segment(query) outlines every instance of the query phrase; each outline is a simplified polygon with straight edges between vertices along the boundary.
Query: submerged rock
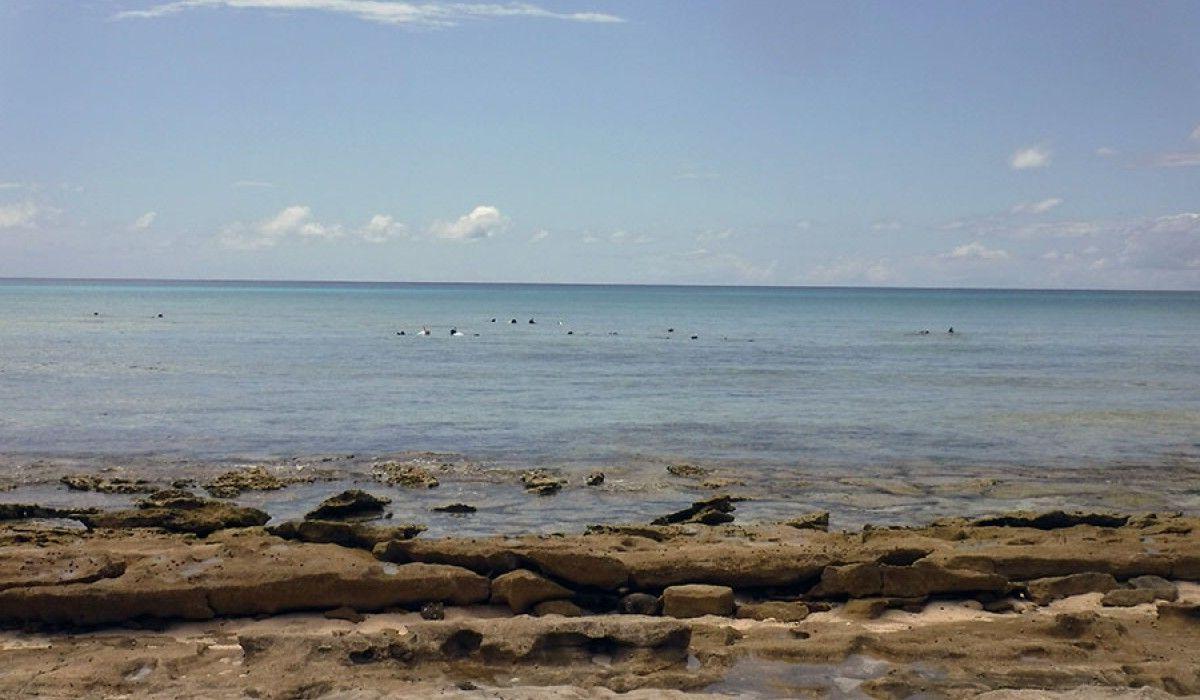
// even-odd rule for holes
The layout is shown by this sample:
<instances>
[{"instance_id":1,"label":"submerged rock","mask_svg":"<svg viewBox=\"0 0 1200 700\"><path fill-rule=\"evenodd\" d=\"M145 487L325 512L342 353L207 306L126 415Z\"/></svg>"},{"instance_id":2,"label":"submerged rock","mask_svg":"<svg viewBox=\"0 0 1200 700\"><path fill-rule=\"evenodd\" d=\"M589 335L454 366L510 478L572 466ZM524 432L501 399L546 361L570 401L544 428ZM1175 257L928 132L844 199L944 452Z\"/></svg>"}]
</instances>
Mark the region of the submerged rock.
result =
<instances>
[{"instance_id":1,"label":"submerged rock","mask_svg":"<svg viewBox=\"0 0 1200 700\"><path fill-rule=\"evenodd\" d=\"M588 474L585 481L586 485L591 486L598 486L603 484L606 477L604 473L600 471L595 471Z\"/></svg>"},{"instance_id":2,"label":"submerged rock","mask_svg":"<svg viewBox=\"0 0 1200 700\"><path fill-rule=\"evenodd\" d=\"M97 509L63 509L43 506L36 504L6 503L0 503L0 521L34 519L55 519L59 518L78 519L78 516L97 513Z\"/></svg>"},{"instance_id":3,"label":"submerged rock","mask_svg":"<svg viewBox=\"0 0 1200 700\"><path fill-rule=\"evenodd\" d=\"M705 468L689 464L671 464L666 467L667 472L674 476L685 478L697 478L705 476L711 473L710 469Z\"/></svg>"},{"instance_id":4,"label":"submerged rock","mask_svg":"<svg viewBox=\"0 0 1200 700\"><path fill-rule=\"evenodd\" d=\"M64 484L70 490L111 494L126 494L151 493L159 488L155 485L143 479L128 479L120 477L109 479L94 475L65 475L60 478L60 482Z\"/></svg>"},{"instance_id":5,"label":"submerged rock","mask_svg":"<svg viewBox=\"0 0 1200 700\"><path fill-rule=\"evenodd\" d=\"M734 613L734 602L733 589L729 587L700 584L687 584L667 587L662 593L663 615L678 618L689 618L707 615L730 616Z\"/></svg>"},{"instance_id":6,"label":"submerged rock","mask_svg":"<svg viewBox=\"0 0 1200 700\"><path fill-rule=\"evenodd\" d=\"M89 529L159 528L171 532L188 533L205 536L222 529L264 525L270 519L267 514L257 509L238 506L221 501L200 498L182 490L168 490L153 494L139 503L137 508L132 509L81 514L76 516Z\"/></svg>"},{"instance_id":7,"label":"submerged rock","mask_svg":"<svg viewBox=\"0 0 1200 700\"><path fill-rule=\"evenodd\" d=\"M439 480L426 469L418 465L395 462L384 462L372 466L372 477L377 481L389 486L400 486L410 488L434 488L439 486Z\"/></svg>"},{"instance_id":8,"label":"submerged rock","mask_svg":"<svg viewBox=\"0 0 1200 700\"><path fill-rule=\"evenodd\" d=\"M371 519L379 517L382 513L385 505L389 504L391 500L385 497L379 497L357 489L351 489L331 497L322 502L316 509L306 514L305 519L310 520L336 520Z\"/></svg>"},{"instance_id":9,"label":"submerged rock","mask_svg":"<svg viewBox=\"0 0 1200 700\"><path fill-rule=\"evenodd\" d=\"M707 525L715 525L732 522L735 517L731 514L735 509L734 502L744 500L726 495L722 495L695 502L691 506L658 518L652 521L651 525L665 525L685 523L695 523Z\"/></svg>"},{"instance_id":10,"label":"submerged rock","mask_svg":"<svg viewBox=\"0 0 1200 700\"><path fill-rule=\"evenodd\" d=\"M284 488L288 483L269 472L261 466L247 468L229 471L220 475L204 486L210 495L220 498L233 498L246 491L257 491L276 490Z\"/></svg>"},{"instance_id":11,"label":"submerged rock","mask_svg":"<svg viewBox=\"0 0 1200 700\"><path fill-rule=\"evenodd\" d=\"M330 543L348 547L371 550L378 544L389 541L411 539L426 530L426 526L415 524L387 525L388 526L352 522L317 520L304 520L302 521L290 521L268 528L269 532L284 539L315 543Z\"/></svg>"},{"instance_id":12,"label":"submerged rock","mask_svg":"<svg viewBox=\"0 0 1200 700\"><path fill-rule=\"evenodd\" d=\"M471 505L462 503L454 503L445 505L432 507L431 510L435 512L441 512L453 514L469 514L477 512L477 508Z\"/></svg>"},{"instance_id":13,"label":"submerged rock","mask_svg":"<svg viewBox=\"0 0 1200 700\"><path fill-rule=\"evenodd\" d=\"M536 604L544 601L566 599L572 596L572 591L540 575L524 569L520 569L497 576L492 582L492 604L507 604L514 613L523 613Z\"/></svg>"},{"instance_id":14,"label":"submerged rock","mask_svg":"<svg viewBox=\"0 0 1200 700\"><path fill-rule=\"evenodd\" d=\"M1112 514L1079 512L1066 512L1060 510L1041 513L1021 511L974 520L973 525L984 527L1024 527L1045 530L1061 529L1083 525L1114 528L1123 526L1129 521L1129 516Z\"/></svg>"}]
</instances>

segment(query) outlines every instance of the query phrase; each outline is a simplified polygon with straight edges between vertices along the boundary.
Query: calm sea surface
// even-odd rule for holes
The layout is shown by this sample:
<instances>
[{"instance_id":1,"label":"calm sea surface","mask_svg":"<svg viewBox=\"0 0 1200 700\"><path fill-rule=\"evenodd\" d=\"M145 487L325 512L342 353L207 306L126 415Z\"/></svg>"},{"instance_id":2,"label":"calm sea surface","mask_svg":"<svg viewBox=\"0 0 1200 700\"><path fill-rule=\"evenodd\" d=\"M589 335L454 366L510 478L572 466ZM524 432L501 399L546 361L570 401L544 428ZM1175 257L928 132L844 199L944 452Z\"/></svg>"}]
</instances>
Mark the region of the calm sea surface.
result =
<instances>
[{"instance_id":1,"label":"calm sea surface","mask_svg":"<svg viewBox=\"0 0 1200 700\"><path fill-rule=\"evenodd\" d=\"M193 457L437 450L514 463L606 463L643 457L726 461L746 464L875 465L907 463L1052 465L1147 464L1200 456L1200 293L466 285L20 281L0 282L0 451L11 453L156 454Z\"/></svg>"}]
</instances>

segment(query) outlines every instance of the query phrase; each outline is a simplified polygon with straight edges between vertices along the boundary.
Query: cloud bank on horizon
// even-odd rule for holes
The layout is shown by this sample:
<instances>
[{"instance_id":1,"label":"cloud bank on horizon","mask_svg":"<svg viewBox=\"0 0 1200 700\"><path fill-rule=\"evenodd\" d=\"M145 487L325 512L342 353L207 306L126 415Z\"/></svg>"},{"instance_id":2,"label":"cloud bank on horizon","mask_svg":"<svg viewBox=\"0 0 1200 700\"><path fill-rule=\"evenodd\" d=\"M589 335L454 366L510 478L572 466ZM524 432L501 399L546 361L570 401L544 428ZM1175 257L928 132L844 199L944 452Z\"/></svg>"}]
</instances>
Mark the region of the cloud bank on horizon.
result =
<instances>
[{"instance_id":1,"label":"cloud bank on horizon","mask_svg":"<svg viewBox=\"0 0 1200 700\"><path fill-rule=\"evenodd\" d=\"M15 96L0 131L0 276L90 276L646 283L1053 287L1200 289L1200 88L1193 79L1200 48L1182 28L1200 24L1200 5L1170 5L1151 15L1121 4L1013 2L994 13L981 6L810 5L786 2L673 6L619 0L469 3L384 0L123 0L83 5L14 0L0 9L0 90ZM1119 52L1100 39L1115 31L1130 45Z\"/></svg>"}]
</instances>

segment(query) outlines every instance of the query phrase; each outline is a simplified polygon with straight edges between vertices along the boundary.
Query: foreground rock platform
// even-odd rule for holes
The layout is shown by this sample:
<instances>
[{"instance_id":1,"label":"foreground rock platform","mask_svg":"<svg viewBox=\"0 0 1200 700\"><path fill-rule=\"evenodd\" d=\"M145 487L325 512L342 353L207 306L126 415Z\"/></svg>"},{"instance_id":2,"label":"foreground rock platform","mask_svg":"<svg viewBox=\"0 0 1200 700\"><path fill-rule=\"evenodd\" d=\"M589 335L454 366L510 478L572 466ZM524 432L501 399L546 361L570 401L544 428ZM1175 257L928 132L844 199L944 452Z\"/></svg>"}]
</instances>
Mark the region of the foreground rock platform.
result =
<instances>
[{"instance_id":1,"label":"foreground rock platform","mask_svg":"<svg viewBox=\"0 0 1200 700\"><path fill-rule=\"evenodd\" d=\"M33 508L0 525L0 633L6 669L0 673L0 696L386 697L390 694L545 698L531 689L591 687L693 694L754 691L761 697L802 697L845 686L866 697L966 697L1007 689L1138 688L1171 695L1200 694L1200 519L1173 514L1009 514L981 521L942 520L926 526L837 532L780 525L600 526L580 535L425 539L416 528L315 523L270 529L236 519L205 518L204 536L175 527L180 515L158 520L80 514L88 529L62 520L72 514ZM170 510L173 502L164 495L138 510ZM213 510L202 500L181 507ZM820 671L789 672L798 663ZM444 619L421 619L435 608Z\"/></svg>"}]
</instances>

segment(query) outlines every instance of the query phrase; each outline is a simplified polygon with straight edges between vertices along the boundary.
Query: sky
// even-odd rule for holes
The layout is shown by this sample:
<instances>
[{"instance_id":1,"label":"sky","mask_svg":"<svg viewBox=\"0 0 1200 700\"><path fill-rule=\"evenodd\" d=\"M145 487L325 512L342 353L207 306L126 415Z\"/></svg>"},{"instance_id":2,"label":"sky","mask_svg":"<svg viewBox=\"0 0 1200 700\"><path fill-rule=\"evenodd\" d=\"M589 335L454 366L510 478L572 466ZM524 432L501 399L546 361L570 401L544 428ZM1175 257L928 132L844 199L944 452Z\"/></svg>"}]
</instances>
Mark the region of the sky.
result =
<instances>
[{"instance_id":1,"label":"sky","mask_svg":"<svg viewBox=\"0 0 1200 700\"><path fill-rule=\"evenodd\" d=\"M488 4L389 0L0 0L0 276L601 283L1200 289L1200 2L1019 1L817 2L750 0L570 0Z\"/></svg>"}]
</instances>

